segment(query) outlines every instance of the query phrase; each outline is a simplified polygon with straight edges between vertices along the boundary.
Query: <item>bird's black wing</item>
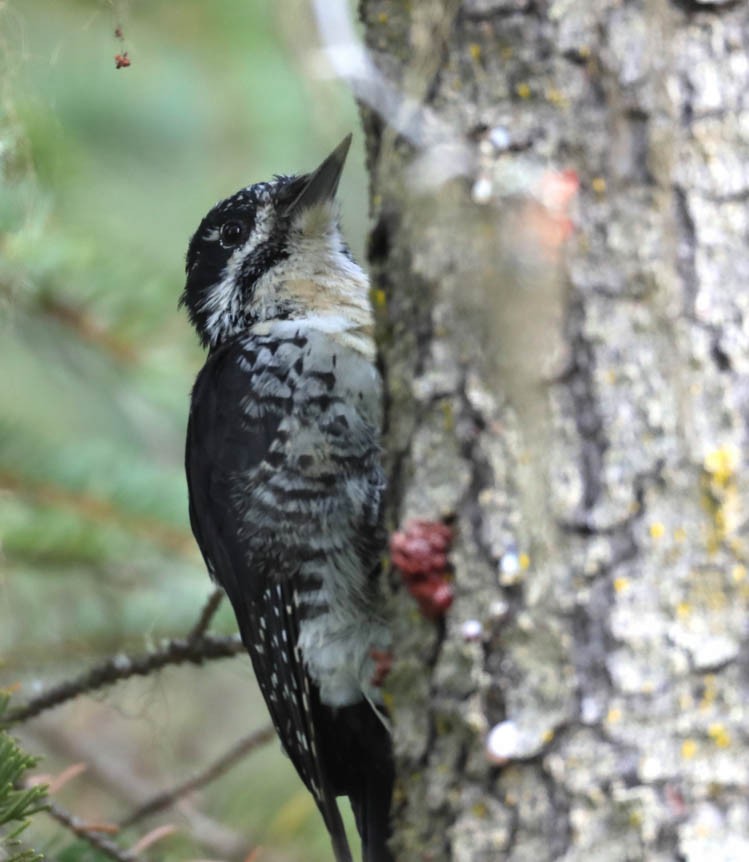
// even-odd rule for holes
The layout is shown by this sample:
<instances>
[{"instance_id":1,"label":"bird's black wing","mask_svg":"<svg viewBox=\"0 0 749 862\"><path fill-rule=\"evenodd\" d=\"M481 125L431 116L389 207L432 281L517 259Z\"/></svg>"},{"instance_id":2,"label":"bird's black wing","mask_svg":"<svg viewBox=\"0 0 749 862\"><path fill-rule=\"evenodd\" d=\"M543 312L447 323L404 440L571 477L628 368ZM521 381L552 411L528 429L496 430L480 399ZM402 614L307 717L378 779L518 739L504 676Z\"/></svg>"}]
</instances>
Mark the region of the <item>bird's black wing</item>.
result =
<instances>
[{"instance_id":1,"label":"bird's black wing","mask_svg":"<svg viewBox=\"0 0 749 862\"><path fill-rule=\"evenodd\" d=\"M212 576L225 590L234 607L243 641L249 652L259 684L282 744L305 784L312 793L329 830L338 862L350 862L351 856L336 801L336 794L320 757L318 725L326 719L314 682L309 677L298 649L298 611L288 575L288 563L269 535L260 555L249 536L257 543L257 532L248 521L244 492L262 479L263 471L272 470L274 443L278 444L283 418L292 410L291 398L267 391L254 376L273 374L274 355L262 355L248 342L232 342L211 354L194 387L188 428L186 462L192 528ZM285 372L279 365L279 380Z\"/></svg>"},{"instance_id":2,"label":"bird's black wing","mask_svg":"<svg viewBox=\"0 0 749 862\"><path fill-rule=\"evenodd\" d=\"M247 550L242 543L241 509L236 498L240 478L249 475L262 464L278 431L284 409L256 411L256 416L250 415L246 401L252 392L252 377L245 353L238 345L228 345L210 356L197 379L193 390L186 445L186 472L189 495L189 511L192 529L211 574L229 594L240 592L259 596L263 589L262 580L248 570Z\"/></svg>"}]
</instances>

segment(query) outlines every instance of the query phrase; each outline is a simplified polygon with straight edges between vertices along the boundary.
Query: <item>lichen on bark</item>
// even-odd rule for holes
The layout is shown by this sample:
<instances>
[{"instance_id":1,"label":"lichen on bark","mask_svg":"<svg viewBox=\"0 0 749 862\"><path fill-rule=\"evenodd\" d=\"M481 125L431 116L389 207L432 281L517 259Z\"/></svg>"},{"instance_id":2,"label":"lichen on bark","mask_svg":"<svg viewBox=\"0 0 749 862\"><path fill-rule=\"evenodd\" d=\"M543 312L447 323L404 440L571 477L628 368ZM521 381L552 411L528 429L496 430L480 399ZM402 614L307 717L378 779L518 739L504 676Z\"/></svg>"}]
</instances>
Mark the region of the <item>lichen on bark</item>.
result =
<instances>
[{"instance_id":1,"label":"lichen on bark","mask_svg":"<svg viewBox=\"0 0 749 862\"><path fill-rule=\"evenodd\" d=\"M403 591L394 598L396 663L386 686L393 717L399 777L394 809L397 857L406 860L529 860L742 859L749 855L746 736L745 620L749 595L746 538L746 399L749 363L748 279L749 195L749 12L744 4L527 2L471 0L445 7L436 0L363 0L361 9L369 49L383 73L407 95L421 100L471 155L447 181L424 182L425 144L396 135L384 119L365 112L374 222L370 259L389 409L386 436L391 482L390 527L415 517L454 522L455 603L440 625L423 620ZM560 258L558 225L530 191L569 168L580 178L574 232Z\"/></svg>"}]
</instances>

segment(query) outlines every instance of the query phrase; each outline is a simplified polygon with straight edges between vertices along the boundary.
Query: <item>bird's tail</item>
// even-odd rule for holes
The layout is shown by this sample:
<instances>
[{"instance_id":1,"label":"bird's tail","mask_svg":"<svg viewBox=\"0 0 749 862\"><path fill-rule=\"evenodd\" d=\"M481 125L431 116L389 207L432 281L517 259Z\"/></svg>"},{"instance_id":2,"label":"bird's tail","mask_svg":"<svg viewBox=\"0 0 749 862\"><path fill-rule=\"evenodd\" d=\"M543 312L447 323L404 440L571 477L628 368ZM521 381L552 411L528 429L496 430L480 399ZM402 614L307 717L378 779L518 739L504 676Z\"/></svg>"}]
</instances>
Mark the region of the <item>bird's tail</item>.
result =
<instances>
[{"instance_id":1,"label":"bird's tail","mask_svg":"<svg viewBox=\"0 0 749 862\"><path fill-rule=\"evenodd\" d=\"M352 793L350 799L356 822L362 843L362 862L394 862L394 856L387 846L391 834L390 812L393 784L393 774L392 763L380 764L384 768L367 776L358 793Z\"/></svg>"},{"instance_id":2,"label":"bird's tail","mask_svg":"<svg viewBox=\"0 0 749 862\"><path fill-rule=\"evenodd\" d=\"M323 806L319 806L322 815L330 837L335 857L335 862L353 862L353 859L342 821L337 807L335 803L332 809L324 810Z\"/></svg>"}]
</instances>

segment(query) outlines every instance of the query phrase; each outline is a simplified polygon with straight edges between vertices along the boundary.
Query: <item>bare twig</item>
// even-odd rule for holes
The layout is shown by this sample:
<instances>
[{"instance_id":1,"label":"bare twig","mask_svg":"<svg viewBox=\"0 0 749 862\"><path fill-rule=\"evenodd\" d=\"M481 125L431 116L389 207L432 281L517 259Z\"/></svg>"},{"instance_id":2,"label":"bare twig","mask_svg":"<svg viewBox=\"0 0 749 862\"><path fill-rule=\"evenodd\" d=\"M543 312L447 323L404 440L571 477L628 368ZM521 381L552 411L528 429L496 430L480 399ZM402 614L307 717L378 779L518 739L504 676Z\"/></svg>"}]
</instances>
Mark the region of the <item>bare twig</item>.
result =
<instances>
[{"instance_id":1,"label":"bare twig","mask_svg":"<svg viewBox=\"0 0 749 862\"><path fill-rule=\"evenodd\" d=\"M220 604L224 594L221 589L217 588L209 595L198 619L187 637L188 642L193 642L203 636L214 616Z\"/></svg>"},{"instance_id":2,"label":"bare twig","mask_svg":"<svg viewBox=\"0 0 749 862\"><path fill-rule=\"evenodd\" d=\"M419 150L432 145L435 141L455 136L453 130L433 111L418 100L402 92L382 75L355 31L347 3L342 0L313 0L312 6L324 54L335 73L349 85L355 97L373 110L401 135Z\"/></svg>"},{"instance_id":3,"label":"bare twig","mask_svg":"<svg viewBox=\"0 0 749 862\"><path fill-rule=\"evenodd\" d=\"M75 835L80 838L105 855L117 862L138 862L138 856L121 848L113 841L101 833L93 830L86 822L75 816L54 802L48 801L44 809L52 818L65 827Z\"/></svg>"},{"instance_id":4,"label":"bare twig","mask_svg":"<svg viewBox=\"0 0 749 862\"><path fill-rule=\"evenodd\" d=\"M423 32L411 63L411 72L405 86L398 87L386 78L359 37L354 27L349 6L345 0L312 0L311 4L323 54L336 76L346 82L357 100L368 107L385 121L388 130L383 139L383 145L391 146L395 134L408 141L419 155L414 181L423 187L437 187L455 176L472 175L475 161L471 146L463 130L458 129L426 103L425 91L437 70L442 54L436 47L444 41L460 9L460 0L445 0L438 21L422 21L419 30Z\"/></svg>"},{"instance_id":5,"label":"bare twig","mask_svg":"<svg viewBox=\"0 0 749 862\"><path fill-rule=\"evenodd\" d=\"M34 775L32 780L26 782L30 785L47 784L47 793L52 794L57 793L60 789L86 771L87 765L82 762L78 762L71 765L57 775L41 774Z\"/></svg>"},{"instance_id":6,"label":"bare twig","mask_svg":"<svg viewBox=\"0 0 749 862\"><path fill-rule=\"evenodd\" d=\"M2 722L6 726L29 720L47 710L60 705L83 694L99 689L134 676L146 676L166 666L188 663L199 665L206 661L235 656L244 649L238 636L219 636L206 634L194 640L174 639L165 641L160 647L140 656L121 654L108 659L75 679L64 682L29 700L26 704L9 711Z\"/></svg>"},{"instance_id":7,"label":"bare twig","mask_svg":"<svg viewBox=\"0 0 749 862\"><path fill-rule=\"evenodd\" d=\"M121 827L125 828L170 806L182 797L209 783L228 771L242 759L258 748L268 743L275 736L272 726L267 726L242 738L220 757L199 774L180 784L149 799L121 821Z\"/></svg>"},{"instance_id":8,"label":"bare twig","mask_svg":"<svg viewBox=\"0 0 749 862\"><path fill-rule=\"evenodd\" d=\"M137 841L131 849L132 854L141 852L164 838L169 836L177 832L177 827L172 824L166 824L157 827Z\"/></svg>"},{"instance_id":9,"label":"bare twig","mask_svg":"<svg viewBox=\"0 0 749 862\"><path fill-rule=\"evenodd\" d=\"M81 734L64 726L50 714L22 727L23 738L33 741L36 747L41 745L66 761L85 761L88 767L87 777L97 788L111 794L122 803L123 810L130 810L141 806L142 802L156 795L159 789L151 780L145 778L140 771L136 774L131 760L120 752L112 750L97 737L87 734ZM212 858L236 862L244 858L249 839L210 817L185 798L179 802L178 811L184 822L184 826L197 844L203 848Z\"/></svg>"}]
</instances>

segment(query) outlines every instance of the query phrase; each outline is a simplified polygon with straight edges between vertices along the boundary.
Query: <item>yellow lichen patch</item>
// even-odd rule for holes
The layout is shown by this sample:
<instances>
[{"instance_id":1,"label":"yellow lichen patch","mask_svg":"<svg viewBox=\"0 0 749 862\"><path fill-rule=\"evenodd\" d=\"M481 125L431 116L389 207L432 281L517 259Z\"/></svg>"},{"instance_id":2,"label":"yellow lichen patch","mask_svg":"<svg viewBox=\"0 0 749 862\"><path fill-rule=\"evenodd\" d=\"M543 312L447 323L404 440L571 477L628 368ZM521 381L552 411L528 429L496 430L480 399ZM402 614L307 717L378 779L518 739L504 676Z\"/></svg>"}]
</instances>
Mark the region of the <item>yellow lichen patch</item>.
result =
<instances>
[{"instance_id":1,"label":"yellow lichen patch","mask_svg":"<svg viewBox=\"0 0 749 862\"><path fill-rule=\"evenodd\" d=\"M625 577L618 577L614 579L613 585L615 592L620 594L626 591L630 586L630 580Z\"/></svg>"},{"instance_id":2,"label":"yellow lichen patch","mask_svg":"<svg viewBox=\"0 0 749 862\"><path fill-rule=\"evenodd\" d=\"M377 309L384 309L387 304L387 297L385 291L380 288L377 288L372 291L372 297L373 303Z\"/></svg>"},{"instance_id":3,"label":"yellow lichen patch","mask_svg":"<svg viewBox=\"0 0 749 862\"><path fill-rule=\"evenodd\" d=\"M523 551L519 556L519 565L522 571L527 571L530 565L530 558L528 554Z\"/></svg>"},{"instance_id":4,"label":"yellow lichen patch","mask_svg":"<svg viewBox=\"0 0 749 862\"><path fill-rule=\"evenodd\" d=\"M525 100L529 99L531 95L531 89L530 85L526 82L521 82L516 85L515 90L518 97Z\"/></svg>"},{"instance_id":5,"label":"yellow lichen patch","mask_svg":"<svg viewBox=\"0 0 749 862\"><path fill-rule=\"evenodd\" d=\"M689 617L692 613L692 607L690 603L685 601L681 601L683 602L679 602L676 608L676 613L678 618L683 620Z\"/></svg>"},{"instance_id":6,"label":"yellow lichen patch","mask_svg":"<svg viewBox=\"0 0 749 862\"><path fill-rule=\"evenodd\" d=\"M739 537L733 536L727 540L727 545L732 554L738 559L743 560L747 560L749 557L745 544Z\"/></svg>"},{"instance_id":7,"label":"yellow lichen patch","mask_svg":"<svg viewBox=\"0 0 749 862\"><path fill-rule=\"evenodd\" d=\"M715 531L711 531L706 538L705 545L706 549L711 556L717 553L720 547L720 535Z\"/></svg>"},{"instance_id":8,"label":"yellow lichen patch","mask_svg":"<svg viewBox=\"0 0 749 862\"><path fill-rule=\"evenodd\" d=\"M642 812L635 810L631 810L629 814L628 820L630 825L636 827L641 825L642 821Z\"/></svg>"},{"instance_id":9,"label":"yellow lichen patch","mask_svg":"<svg viewBox=\"0 0 749 862\"><path fill-rule=\"evenodd\" d=\"M658 540L664 536L665 532L665 528L664 523L657 521L651 523L649 527L649 531L650 537L654 540Z\"/></svg>"},{"instance_id":10,"label":"yellow lichen patch","mask_svg":"<svg viewBox=\"0 0 749 862\"><path fill-rule=\"evenodd\" d=\"M710 611L717 612L721 612L725 610L728 605L728 598L724 591L718 590L719 591L710 592L706 599L705 604Z\"/></svg>"},{"instance_id":11,"label":"yellow lichen patch","mask_svg":"<svg viewBox=\"0 0 749 862\"><path fill-rule=\"evenodd\" d=\"M739 496L736 480L736 476L740 458L739 453L735 446L728 444L717 447L707 453L703 460L702 495L702 503L710 519L706 541L708 552L715 553L724 542L729 541L742 520L741 500Z\"/></svg>"},{"instance_id":12,"label":"yellow lichen patch","mask_svg":"<svg viewBox=\"0 0 749 862\"><path fill-rule=\"evenodd\" d=\"M407 794L405 789L400 782L397 782L394 787L392 796L393 802L398 803L405 801L407 797Z\"/></svg>"},{"instance_id":13,"label":"yellow lichen patch","mask_svg":"<svg viewBox=\"0 0 749 862\"><path fill-rule=\"evenodd\" d=\"M683 759L690 760L694 758L697 752L697 743L692 739L687 739L682 742L681 749L681 755Z\"/></svg>"},{"instance_id":14,"label":"yellow lichen patch","mask_svg":"<svg viewBox=\"0 0 749 862\"><path fill-rule=\"evenodd\" d=\"M716 679L714 675L710 674L703 677L703 692L699 706L702 711L706 710L710 708L716 700L717 692Z\"/></svg>"},{"instance_id":15,"label":"yellow lichen patch","mask_svg":"<svg viewBox=\"0 0 749 862\"><path fill-rule=\"evenodd\" d=\"M546 744L550 743L554 738L555 734L555 730L553 728L549 728L543 733L542 738L543 743Z\"/></svg>"},{"instance_id":16,"label":"yellow lichen patch","mask_svg":"<svg viewBox=\"0 0 749 862\"><path fill-rule=\"evenodd\" d=\"M443 426L445 431L450 432L454 429L455 423L455 419L452 405L450 401L445 400L441 405L441 409L443 414Z\"/></svg>"},{"instance_id":17,"label":"yellow lichen patch","mask_svg":"<svg viewBox=\"0 0 749 862\"><path fill-rule=\"evenodd\" d=\"M728 445L724 445L710 452L705 456L703 464L705 471L710 475L713 482L717 485L724 488L734 479L739 458L738 452L734 446Z\"/></svg>"},{"instance_id":18,"label":"yellow lichen patch","mask_svg":"<svg viewBox=\"0 0 749 862\"><path fill-rule=\"evenodd\" d=\"M606 193L607 187L606 179L601 176L597 176L592 179L591 186L592 190L598 195L602 195Z\"/></svg>"},{"instance_id":19,"label":"yellow lichen patch","mask_svg":"<svg viewBox=\"0 0 749 862\"><path fill-rule=\"evenodd\" d=\"M723 724L715 723L708 726L708 735L719 748L728 748L731 744L731 738L729 733Z\"/></svg>"},{"instance_id":20,"label":"yellow lichen patch","mask_svg":"<svg viewBox=\"0 0 749 862\"><path fill-rule=\"evenodd\" d=\"M552 104L558 107L562 107L568 105L568 100L564 92L558 88L554 87L549 87L546 91L546 99Z\"/></svg>"},{"instance_id":21,"label":"yellow lichen patch","mask_svg":"<svg viewBox=\"0 0 749 862\"><path fill-rule=\"evenodd\" d=\"M483 803L477 803L472 807L472 812L475 817L483 819L487 817L488 811L487 806Z\"/></svg>"},{"instance_id":22,"label":"yellow lichen patch","mask_svg":"<svg viewBox=\"0 0 749 862\"><path fill-rule=\"evenodd\" d=\"M621 720L622 714L620 709L616 707L611 707L608 712L605 719L607 724L617 724Z\"/></svg>"},{"instance_id":23,"label":"yellow lichen patch","mask_svg":"<svg viewBox=\"0 0 749 862\"><path fill-rule=\"evenodd\" d=\"M735 584L739 584L745 581L747 576L747 570L745 565L741 564L737 564L732 567L731 574L732 579Z\"/></svg>"},{"instance_id":24,"label":"yellow lichen patch","mask_svg":"<svg viewBox=\"0 0 749 862\"><path fill-rule=\"evenodd\" d=\"M388 22L389 18L387 13L385 12L380 12L377 17L377 19L378 23L382 24L386 24Z\"/></svg>"},{"instance_id":25,"label":"yellow lichen patch","mask_svg":"<svg viewBox=\"0 0 749 862\"><path fill-rule=\"evenodd\" d=\"M481 57L482 52L480 44L475 43L471 43L469 46L469 52L471 57L474 61L478 61Z\"/></svg>"}]
</instances>

